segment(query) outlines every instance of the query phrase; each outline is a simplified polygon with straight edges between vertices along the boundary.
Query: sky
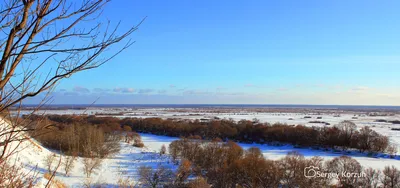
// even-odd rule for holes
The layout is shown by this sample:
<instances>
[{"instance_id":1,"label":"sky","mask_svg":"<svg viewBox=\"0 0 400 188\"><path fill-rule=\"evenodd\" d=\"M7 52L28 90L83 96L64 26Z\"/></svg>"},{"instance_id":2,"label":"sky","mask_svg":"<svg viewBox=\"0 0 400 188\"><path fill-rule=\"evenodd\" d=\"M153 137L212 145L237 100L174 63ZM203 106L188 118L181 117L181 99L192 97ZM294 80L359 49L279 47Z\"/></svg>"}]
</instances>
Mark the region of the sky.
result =
<instances>
[{"instance_id":1,"label":"sky","mask_svg":"<svg viewBox=\"0 0 400 188\"><path fill-rule=\"evenodd\" d=\"M145 21L130 38L136 42L128 49L106 64L96 69L79 73L61 82L52 94L52 104L89 104L95 102L99 104L329 104L352 105L400 105L400 13L398 9L400 1L344 0L326 1L296 0L270 1L262 0L240 1L225 0L177 1L134 0L136 1L111 1L105 8L100 20L108 19L115 23L121 21L121 31L136 24L146 16ZM38 100L34 99L28 102L34 103Z\"/></svg>"}]
</instances>

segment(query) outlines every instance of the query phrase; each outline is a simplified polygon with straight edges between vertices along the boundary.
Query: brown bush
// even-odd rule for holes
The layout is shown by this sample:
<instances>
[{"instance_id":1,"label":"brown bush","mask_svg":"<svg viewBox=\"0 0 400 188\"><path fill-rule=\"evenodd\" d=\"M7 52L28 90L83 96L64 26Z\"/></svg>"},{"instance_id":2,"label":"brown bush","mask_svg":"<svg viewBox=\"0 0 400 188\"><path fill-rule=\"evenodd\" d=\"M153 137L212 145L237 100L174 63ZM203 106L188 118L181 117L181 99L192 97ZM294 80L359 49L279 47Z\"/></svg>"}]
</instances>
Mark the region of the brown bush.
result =
<instances>
[{"instance_id":1,"label":"brown bush","mask_svg":"<svg viewBox=\"0 0 400 188\"><path fill-rule=\"evenodd\" d=\"M89 178L91 175L92 174L101 167L102 159L94 157L89 157L91 158L84 158L83 161L83 170L86 176Z\"/></svg>"},{"instance_id":2,"label":"brown bush","mask_svg":"<svg viewBox=\"0 0 400 188\"><path fill-rule=\"evenodd\" d=\"M390 188L396 188L400 187L400 171L396 168L393 166L386 166L382 172L383 172L383 176L381 182L385 188L387 187Z\"/></svg>"},{"instance_id":3,"label":"brown bush","mask_svg":"<svg viewBox=\"0 0 400 188\"><path fill-rule=\"evenodd\" d=\"M185 159L183 159L180 164L176 173L175 182L176 185L183 185L184 183L191 174L191 165L192 165L190 161Z\"/></svg>"},{"instance_id":4,"label":"brown bush","mask_svg":"<svg viewBox=\"0 0 400 188\"><path fill-rule=\"evenodd\" d=\"M76 156L72 155L68 156L65 156L63 161L62 164L66 177L67 175L68 177L70 172L73 168L76 160Z\"/></svg>"},{"instance_id":5,"label":"brown bush","mask_svg":"<svg viewBox=\"0 0 400 188\"><path fill-rule=\"evenodd\" d=\"M162 185L167 185L171 183L173 179L173 175L172 171L162 166L160 166L155 169L151 167L147 166L141 166L138 171L139 176L139 180L142 184L143 186L148 187L156 188Z\"/></svg>"},{"instance_id":6,"label":"brown bush","mask_svg":"<svg viewBox=\"0 0 400 188\"><path fill-rule=\"evenodd\" d=\"M44 165L47 169L48 174L49 173L53 173L53 171L57 162L56 159L57 158L55 154L50 154L46 156L43 160Z\"/></svg>"},{"instance_id":7,"label":"brown bush","mask_svg":"<svg viewBox=\"0 0 400 188\"><path fill-rule=\"evenodd\" d=\"M40 142L46 147L57 150L61 150L63 153L70 154L75 154L86 157L93 155L100 157L104 157L119 151L119 143L118 145L119 138L116 137L115 134L110 133L106 134L103 130L97 127L91 125L83 124L73 124L69 125L61 124L62 125L55 126L50 129L39 129L33 133L31 133L34 138ZM43 126L39 124L44 122L38 122L39 126Z\"/></svg>"},{"instance_id":8,"label":"brown bush","mask_svg":"<svg viewBox=\"0 0 400 188\"><path fill-rule=\"evenodd\" d=\"M133 139L134 141L133 146L141 148L144 147L144 143L143 143L140 135L136 133L133 134Z\"/></svg>"},{"instance_id":9,"label":"brown bush","mask_svg":"<svg viewBox=\"0 0 400 188\"><path fill-rule=\"evenodd\" d=\"M188 183L188 187L191 188L211 188L211 187L204 178L200 177L198 177Z\"/></svg>"},{"instance_id":10,"label":"brown bush","mask_svg":"<svg viewBox=\"0 0 400 188\"><path fill-rule=\"evenodd\" d=\"M365 177L360 178L359 183L360 186L364 188L377 188L380 182L381 176L381 172L378 170L370 168L366 168L368 169L364 169L363 172L365 173Z\"/></svg>"},{"instance_id":11,"label":"brown bush","mask_svg":"<svg viewBox=\"0 0 400 188\"><path fill-rule=\"evenodd\" d=\"M335 158L332 160L327 162L326 167L331 172L339 174L346 173L352 173L361 174L362 170L362 168L360 164L354 159L350 157L346 156L340 156L342 157ZM358 186L359 182L364 177L354 176L345 176L339 175L338 179L341 186L346 187L356 187Z\"/></svg>"},{"instance_id":12,"label":"brown bush","mask_svg":"<svg viewBox=\"0 0 400 188\"><path fill-rule=\"evenodd\" d=\"M0 187L33 187L38 178L37 177L37 173L33 171L31 172L27 172L23 171L22 166L16 165L14 162L13 164L8 162L9 161L0 161Z\"/></svg>"},{"instance_id":13,"label":"brown bush","mask_svg":"<svg viewBox=\"0 0 400 188\"><path fill-rule=\"evenodd\" d=\"M228 188L234 187L313 187L375 187L381 182L386 185L396 185L400 177L399 171L393 167L392 168L386 167L384 179L381 178L379 171L370 169L362 170L361 166L356 160L346 156L338 157L324 163L322 157L314 157L307 159L302 155L296 152L291 152L285 157L280 160L275 161L265 159L258 148L250 148L245 152L237 145L233 143L225 143L202 141L183 139L171 143L169 150L177 158L181 158L186 165L187 169L191 168L192 173L197 176L206 178L208 182L214 187ZM321 177L308 178L304 176L304 169L311 166L318 168L320 172L327 173L335 173L339 174L338 179L335 177ZM342 172L349 173L355 173L351 176L341 176ZM337 184L332 184L337 181ZM366 175L363 176L362 172ZM191 185L190 182L187 186Z\"/></svg>"},{"instance_id":14,"label":"brown bush","mask_svg":"<svg viewBox=\"0 0 400 188\"><path fill-rule=\"evenodd\" d=\"M391 156L389 157L394 158L397 153L397 146L393 144L391 144L387 147L386 152Z\"/></svg>"},{"instance_id":15,"label":"brown bush","mask_svg":"<svg viewBox=\"0 0 400 188\"><path fill-rule=\"evenodd\" d=\"M160 155L162 155L166 154L166 152L167 150L165 145L162 145L160 149L160 153L159 151Z\"/></svg>"}]
</instances>

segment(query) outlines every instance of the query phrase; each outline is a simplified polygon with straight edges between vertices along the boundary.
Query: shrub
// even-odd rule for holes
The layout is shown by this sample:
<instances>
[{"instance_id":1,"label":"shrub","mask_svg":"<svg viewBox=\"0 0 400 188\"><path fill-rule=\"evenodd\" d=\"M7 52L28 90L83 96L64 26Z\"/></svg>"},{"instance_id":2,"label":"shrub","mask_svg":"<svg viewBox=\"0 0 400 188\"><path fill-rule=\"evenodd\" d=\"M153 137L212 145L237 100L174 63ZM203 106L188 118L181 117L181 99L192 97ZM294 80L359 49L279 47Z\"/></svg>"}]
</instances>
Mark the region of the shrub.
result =
<instances>
[{"instance_id":1,"label":"shrub","mask_svg":"<svg viewBox=\"0 0 400 188\"><path fill-rule=\"evenodd\" d=\"M33 187L37 180L37 174L33 172L27 172L23 170L23 167L15 164L11 164L7 161L1 161L0 164L0 187Z\"/></svg>"},{"instance_id":2,"label":"shrub","mask_svg":"<svg viewBox=\"0 0 400 188\"><path fill-rule=\"evenodd\" d=\"M84 158L83 161L83 170L86 176L89 178L91 175L93 173L101 167L102 159L98 158L92 157L90 158Z\"/></svg>"},{"instance_id":3,"label":"shrub","mask_svg":"<svg viewBox=\"0 0 400 188\"><path fill-rule=\"evenodd\" d=\"M211 188L211 186L207 183L206 179L202 178L203 177L198 177L188 183L188 187L191 188Z\"/></svg>"},{"instance_id":4,"label":"shrub","mask_svg":"<svg viewBox=\"0 0 400 188\"><path fill-rule=\"evenodd\" d=\"M143 143L140 135L136 133L134 136L133 141L134 139L134 143L133 146L141 148L144 147L144 143Z\"/></svg>"},{"instance_id":5,"label":"shrub","mask_svg":"<svg viewBox=\"0 0 400 188\"><path fill-rule=\"evenodd\" d=\"M369 168L368 168L363 171L365 175L365 177L360 178L360 184L358 184L362 187L377 188L379 183L380 183L381 173L380 171L375 169Z\"/></svg>"},{"instance_id":6,"label":"shrub","mask_svg":"<svg viewBox=\"0 0 400 188\"><path fill-rule=\"evenodd\" d=\"M381 182L385 188L386 187L395 188L400 187L400 171L396 168L393 166L386 166L382 172L383 172L383 176Z\"/></svg>"},{"instance_id":7,"label":"shrub","mask_svg":"<svg viewBox=\"0 0 400 188\"><path fill-rule=\"evenodd\" d=\"M329 169L331 173L332 172L339 174L346 173L355 173L359 174L362 172L362 168L360 164L354 159L350 157L346 156L340 156L342 157L335 158L332 160L327 162L327 169ZM355 176L354 177L348 176L339 176L338 178L341 185L341 186L346 187L357 187L359 182L363 177L359 177Z\"/></svg>"},{"instance_id":8,"label":"shrub","mask_svg":"<svg viewBox=\"0 0 400 188\"><path fill-rule=\"evenodd\" d=\"M166 146L164 145L162 145L160 149L160 153L159 151L160 155L162 155L166 154Z\"/></svg>"},{"instance_id":9,"label":"shrub","mask_svg":"<svg viewBox=\"0 0 400 188\"><path fill-rule=\"evenodd\" d=\"M144 186L149 187L156 188L162 185L167 185L171 183L173 178L173 174L171 170L168 169L163 166L160 166L155 169L151 167L147 166L140 166L138 172L139 176L139 180L142 184Z\"/></svg>"},{"instance_id":10,"label":"shrub","mask_svg":"<svg viewBox=\"0 0 400 188\"><path fill-rule=\"evenodd\" d=\"M47 172L49 173L53 173L53 168L55 168L56 159L56 155L54 154L50 154L46 156L43 160L43 162L46 168L47 168Z\"/></svg>"},{"instance_id":11,"label":"shrub","mask_svg":"<svg viewBox=\"0 0 400 188\"><path fill-rule=\"evenodd\" d=\"M72 155L70 156L65 156L63 161L62 163L64 170L66 176L68 176L70 172L73 168L76 160L76 156Z\"/></svg>"}]
</instances>

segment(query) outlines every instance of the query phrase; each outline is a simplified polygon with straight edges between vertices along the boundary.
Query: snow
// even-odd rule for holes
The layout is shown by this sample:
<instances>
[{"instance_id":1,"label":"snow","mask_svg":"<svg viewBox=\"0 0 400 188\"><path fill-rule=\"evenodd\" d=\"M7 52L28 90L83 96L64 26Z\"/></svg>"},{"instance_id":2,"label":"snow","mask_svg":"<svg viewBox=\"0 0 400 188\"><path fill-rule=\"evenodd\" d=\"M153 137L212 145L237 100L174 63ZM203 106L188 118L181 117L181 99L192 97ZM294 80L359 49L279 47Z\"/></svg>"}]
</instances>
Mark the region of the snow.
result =
<instances>
[{"instance_id":1,"label":"snow","mask_svg":"<svg viewBox=\"0 0 400 188\"><path fill-rule=\"evenodd\" d=\"M160 165L173 169L177 168L170 162L169 156L161 156L157 153L148 151L147 149L136 148L130 145L121 142L121 149L119 153L112 157L104 159L100 169L88 179L83 172L83 158L79 157L78 158L72 171L70 176L65 176L65 174L62 167L60 167L57 173L56 178L71 187L83 187L84 183L89 180L94 184L108 185L110 187L115 187L119 179L124 178L133 178L136 182L138 179L137 170L141 165L150 166L154 168ZM44 158L50 154L54 153L44 148L41 150L32 150L32 147L27 147L26 149L21 151L16 156L22 164L26 165L27 169L36 167L39 173L38 177L42 177L47 171L45 166L42 162ZM39 181L46 182L43 178Z\"/></svg>"},{"instance_id":2,"label":"snow","mask_svg":"<svg viewBox=\"0 0 400 188\"><path fill-rule=\"evenodd\" d=\"M400 120L400 115L371 117L361 113L340 113L340 118L333 113L324 113L320 114L310 113L261 113L251 112L229 113L190 112L190 108L187 112L175 112L170 109L108 109L92 108L88 110L52 110L44 112L50 114L80 114L111 113L124 112L124 115L115 117L139 117L146 118L150 117L171 118L194 119L218 117L222 119L232 119L236 121L244 119L249 120L258 119L260 122L296 124L302 124L308 126L333 126L344 120L349 120L355 122L359 130L365 126L369 126L374 130L381 134L388 136L391 142L397 145L400 152L400 131L394 131L390 128L400 126L389 123L374 122L379 119L392 120ZM142 138L145 148L136 148L125 143L121 142L121 151L117 154L104 160L97 174L92 175L91 182L105 184L111 187L116 185L118 180L123 177L133 177L137 182L137 170L140 166L145 165L155 167L161 164L172 169L176 169L167 156L160 157L158 153L162 145L168 147L171 142L180 139L176 137L160 136L141 133ZM266 158L275 160L284 157L288 152L297 151L308 158L315 156L319 156L326 160L329 160L346 154L352 157L365 167L371 167L377 169L381 169L385 166L390 165L400 168L400 162L399 157L393 159L385 157L371 157L354 151L349 153L317 150L308 148L296 148L289 145L277 146L262 144L252 144L238 143L245 149L252 147L259 147ZM44 182L43 174L47 171L43 163L43 159L54 152L42 147L34 139L23 143L22 150L12 157L17 161L24 165L26 171L36 167L39 173L40 181ZM58 170L57 179L72 187L82 187L84 183L87 179L82 169L83 167L82 158L78 158L77 162L69 177L65 176L62 168ZM311 121L321 121L329 123L331 125L308 123ZM304 116L311 116L311 118L304 118ZM39 183L38 187L44 186ZM321 120L316 118L321 116Z\"/></svg>"},{"instance_id":3,"label":"snow","mask_svg":"<svg viewBox=\"0 0 400 188\"><path fill-rule=\"evenodd\" d=\"M84 173L83 168L83 158L78 157L73 169L71 171L70 176L65 176L62 166L58 168L55 179L60 180L70 187L83 187L85 182L91 181L92 183L105 185L109 187L115 187L119 179L124 178L132 178L136 181L138 180L137 171L140 166L150 166L154 168L160 165L164 166L173 170L177 167L170 162L170 158L166 155L160 156L156 151L160 148L154 150L146 148L137 148L123 142L120 142L121 148L120 152L114 156L104 159L99 170L88 179ZM15 161L23 166L26 173L33 169L38 173L37 177L39 178L36 187L44 187L47 182L43 177L47 170L47 169L43 161L48 155L55 154L57 155L57 164L59 155L55 152L49 150L43 147L33 139L27 140L29 141L22 142L16 154L12 155L11 161ZM149 139L145 139L143 144L154 147L154 143ZM7 126L4 121L1 126Z\"/></svg>"},{"instance_id":4,"label":"snow","mask_svg":"<svg viewBox=\"0 0 400 188\"><path fill-rule=\"evenodd\" d=\"M397 168L400 168L400 159L383 158L381 157L377 158L373 157L369 157L365 154L361 154L356 152L352 152L348 154L340 152L335 153L331 151L326 151L304 148L296 148L292 146L288 145L280 146L274 146L263 144L250 144L238 143L243 149L247 149L251 147L256 147L260 148L264 156L268 159L277 160L282 158L286 156L286 154L292 151L296 151L300 153L306 157L306 158L310 158L315 156L319 156L326 160L330 160L336 157L339 157L343 155L348 155L357 160L362 166L366 167L370 167L376 169L382 169L388 165L393 165ZM143 140L148 142L144 142L149 149L156 151L163 145L168 146L171 142L180 139L175 137L160 136L149 134L140 134Z\"/></svg>"}]
</instances>

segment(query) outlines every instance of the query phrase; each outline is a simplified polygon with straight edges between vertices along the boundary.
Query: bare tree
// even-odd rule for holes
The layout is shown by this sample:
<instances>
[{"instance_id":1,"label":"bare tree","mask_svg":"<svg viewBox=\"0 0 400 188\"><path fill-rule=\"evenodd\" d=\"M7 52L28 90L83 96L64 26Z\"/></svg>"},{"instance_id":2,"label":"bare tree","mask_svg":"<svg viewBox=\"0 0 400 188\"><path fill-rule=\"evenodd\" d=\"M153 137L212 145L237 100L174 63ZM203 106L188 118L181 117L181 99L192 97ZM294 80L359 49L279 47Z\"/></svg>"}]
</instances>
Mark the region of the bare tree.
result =
<instances>
[{"instance_id":1,"label":"bare tree","mask_svg":"<svg viewBox=\"0 0 400 188\"><path fill-rule=\"evenodd\" d=\"M68 176L70 172L73 168L76 160L76 156L66 156L65 155L64 160L62 164L64 168L65 175Z\"/></svg>"},{"instance_id":2,"label":"bare tree","mask_svg":"<svg viewBox=\"0 0 400 188\"><path fill-rule=\"evenodd\" d=\"M166 146L164 145L162 145L160 149L160 150L159 154L162 155L166 154Z\"/></svg>"},{"instance_id":3,"label":"bare tree","mask_svg":"<svg viewBox=\"0 0 400 188\"><path fill-rule=\"evenodd\" d=\"M143 186L155 188L160 186L161 185L169 184L172 181L173 175L172 171L162 166L157 167L157 169L153 169L152 167L146 166L141 166L138 171L139 175L139 179Z\"/></svg>"},{"instance_id":4,"label":"bare tree","mask_svg":"<svg viewBox=\"0 0 400 188\"><path fill-rule=\"evenodd\" d=\"M340 156L342 157L337 157L330 161L329 162L328 160L326 165L329 170L334 173L340 174L345 173L354 173L359 174L362 172L362 168L358 161L350 157L346 156ZM357 186L359 182L362 178L358 176L338 176L339 184L345 187L357 187Z\"/></svg>"},{"instance_id":5,"label":"bare tree","mask_svg":"<svg viewBox=\"0 0 400 188\"><path fill-rule=\"evenodd\" d=\"M27 171L29 172L24 171L23 166L21 165L17 165L13 163L5 163L2 165L0 165L0 187L33 187L38 178L38 176L37 171Z\"/></svg>"},{"instance_id":6,"label":"bare tree","mask_svg":"<svg viewBox=\"0 0 400 188\"><path fill-rule=\"evenodd\" d=\"M47 155L44 159L43 162L46 167L48 171L48 173L52 173L54 166L56 163L56 158L55 154L51 154Z\"/></svg>"},{"instance_id":7,"label":"bare tree","mask_svg":"<svg viewBox=\"0 0 400 188\"><path fill-rule=\"evenodd\" d=\"M141 22L121 33L118 31L119 23L114 25L110 22L96 23L105 5L109 3L109 0L84 0L80 1L64 0L9 0L3 2L0 6L0 48L1 55L0 62L0 113L8 120L15 120L2 125L0 129L0 138L2 142L0 150L0 162L13 153L14 148L9 148L11 143L22 139L20 132L32 131L35 127L27 122L18 121L12 118L11 108L20 109L24 100L43 94L41 105L50 100L50 93L59 81L81 71L96 68L108 61L130 46L134 42L129 40L117 50L109 53L108 56L102 56L104 52L122 41L133 33Z\"/></svg>"},{"instance_id":8,"label":"bare tree","mask_svg":"<svg viewBox=\"0 0 400 188\"><path fill-rule=\"evenodd\" d=\"M182 185L187 179L191 174L191 165L192 165L190 161L185 159L182 159L182 161L177 170L175 180L175 184L180 185Z\"/></svg>"},{"instance_id":9,"label":"bare tree","mask_svg":"<svg viewBox=\"0 0 400 188\"><path fill-rule=\"evenodd\" d=\"M0 5L0 116L0 166L4 165L13 154L19 151L22 141L30 138L23 134L28 131L33 131L37 128L35 124L25 118L19 118L23 102L35 96L41 98L40 104L32 110L31 114L40 109L43 105L51 100L51 93L59 81L69 77L78 72L99 67L133 44L134 41L127 40L115 50L108 51L133 33L143 20L136 25L122 32L118 29L120 24L113 24L109 21L102 20L100 16L104 7L111 1L107 0L84 0L80 1L66 0L5 0ZM43 130L53 125L42 126ZM107 56L103 53L107 51Z\"/></svg>"},{"instance_id":10,"label":"bare tree","mask_svg":"<svg viewBox=\"0 0 400 188\"><path fill-rule=\"evenodd\" d=\"M357 129L357 128L356 124L350 121L341 121L337 126L337 127L340 131L340 135L339 136L342 143L343 150L346 150L348 146L352 145L351 144L352 137L353 137Z\"/></svg>"},{"instance_id":11,"label":"bare tree","mask_svg":"<svg viewBox=\"0 0 400 188\"><path fill-rule=\"evenodd\" d=\"M381 180L381 184L382 183L384 187L392 188L396 188L400 187L400 171L396 168L393 166L386 166L382 172L383 172L383 176Z\"/></svg>"},{"instance_id":12,"label":"bare tree","mask_svg":"<svg viewBox=\"0 0 400 188\"><path fill-rule=\"evenodd\" d=\"M390 156L392 158L394 158L397 152L397 145L396 145L392 143L393 144L389 144L389 145L386 150L388 151L386 151Z\"/></svg>"},{"instance_id":13,"label":"bare tree","mask_svg":"<svg viewBox=\"0 0 400 188\"><path fill-rule=\"evenodd\" d=\"M127 177L123 178L119 178L117 182L118 187L125 188L133 188L137 187L137 182L134 181L133 177Z\"/></svg>"},{"instance_id":14,"label":"bare tree","mask_svg":"<svg viewBox=\"0 0 400 188\"><path fill-rule=\"evenodd\" d=\"M138 133L134 133L133 135L133 139L134 141L133 146L141 148L144 147L144 143L142 141L141 137Z\"/></svg>"},{"instance_id":15,"label":"bare tree","mask_svg":"<svg viewBox=\"0 0 400 188\"><path fill-rule=\"evenodd\" d=\"M92 175L91 174L95 172L95 171L101 167L102 160L101 158L91 157L89 158L84 158L83 161L83 168L84 172L88 178Z\"/></svg>"},{"instance_id":16,"label":"bare tree","mask_svg":"<svg viewBox=\"0 0 400 188\"><path fill-rule=\"evenodd\" d=\"M197 178L191 181L190 182L188 185L189 188L209 188L211 187L204 178L200 177L197 177Z\"/></svg>"},{"instance_id":17,"label":"bare tree","mask_svg":"<svg viewBox=\"0 0 400 188\"><path fill-rule=\"evenodd\" d=\"M381 171L379 170L374 169L370 168L368 168L364 170L364 172L366 176L360 179L360 185L361 187L370 188L377 188L378 186L379 181L381 177Z\"/></svg>"}]
</instances>

